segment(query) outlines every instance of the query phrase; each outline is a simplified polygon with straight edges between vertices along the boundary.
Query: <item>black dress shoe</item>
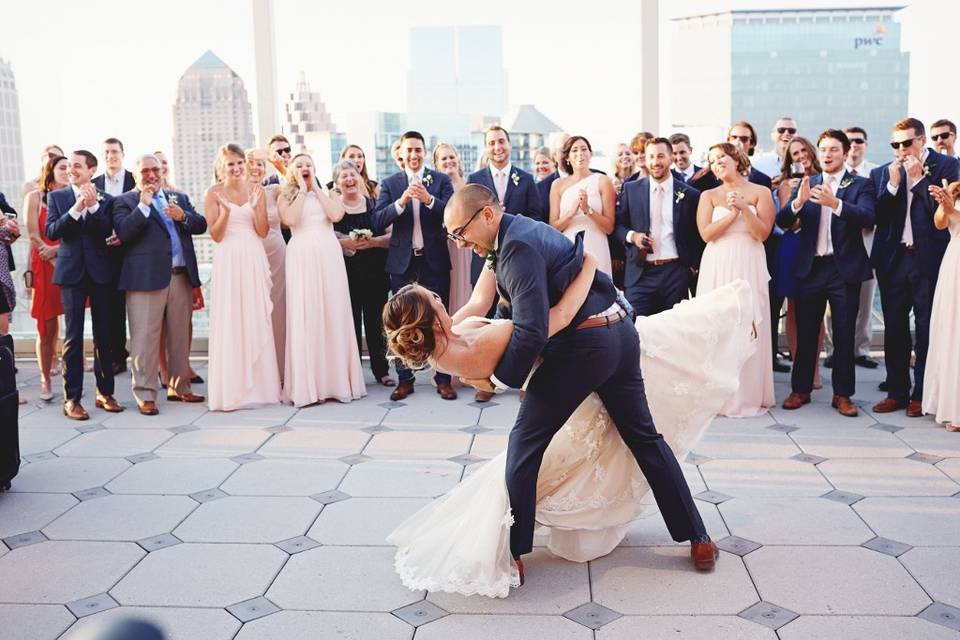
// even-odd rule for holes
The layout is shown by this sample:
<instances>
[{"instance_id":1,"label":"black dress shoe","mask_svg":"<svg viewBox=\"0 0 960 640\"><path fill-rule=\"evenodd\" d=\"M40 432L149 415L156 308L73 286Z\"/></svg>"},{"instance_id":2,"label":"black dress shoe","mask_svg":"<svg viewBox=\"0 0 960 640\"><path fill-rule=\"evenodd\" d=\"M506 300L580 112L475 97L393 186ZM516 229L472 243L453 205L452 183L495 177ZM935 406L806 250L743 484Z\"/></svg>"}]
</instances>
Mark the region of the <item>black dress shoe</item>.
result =
<instances>
[{"instance_id":1,"label":"black dress shoe","mask_svg":"<svg viewBox=\"0 0 960 640\"><path fill-rule=\"evenodd\" d=\"M855 358L855 364L862 367L869 369L875 369L879 367L879 363L868 356L859 356Z\"/></svg>"},{"instance_id":2,"label":"black dress shoe","mask_svg":"<svg viewBox=\"0 0 960 640\"><path fill-rule=\"evenodd\" d=\"M194 375L190 380L191 384L202 384L204 383L204 379L199 375Z\"/></svg>"},{"instance_id":3,"label":"black dress shoe","mask_svg":"<svg viewBox=\"0 0 960 640\"><path fill-rule=\"evenodd\" d=\"M823 366L826 368L830 368L832 369L834 365L834 356L831 354L824 359Z\"/></svg>"},{"instance_id":4,"label":"black dress shoe","mask_svg":"<svg viewBox=\"0 0 960 640\"><path fill-rule=\"evenodd\" d=\"M887 381L883 381L878 384L878 389L885 392L889 390L889 387Z\"/></svg>"},{"instance_id":5,"label":"black dress shoe","mask_svg":"<svg viewBox=\"0 0 960 640\"><path fill-rule=\"evenodd\" d=\"M791 367L789 365L782 363L778 360L774 360L772 366L774 372L787 373L791 371Z\"/></svg>"}]
</instances>

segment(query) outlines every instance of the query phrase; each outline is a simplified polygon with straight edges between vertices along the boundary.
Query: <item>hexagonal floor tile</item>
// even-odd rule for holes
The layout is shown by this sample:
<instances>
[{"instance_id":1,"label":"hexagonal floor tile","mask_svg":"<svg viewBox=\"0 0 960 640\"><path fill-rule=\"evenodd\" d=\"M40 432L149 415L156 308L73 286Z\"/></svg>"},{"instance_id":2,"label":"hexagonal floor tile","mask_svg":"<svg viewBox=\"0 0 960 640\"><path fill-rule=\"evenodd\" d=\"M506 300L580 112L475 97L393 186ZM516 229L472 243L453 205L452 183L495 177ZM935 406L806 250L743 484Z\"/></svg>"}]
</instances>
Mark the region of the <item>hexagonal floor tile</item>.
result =
<instances>
[{"instance_id":1,"label":"hexagonal floor tile","mask_svg":"<svg viewBox=\"0 0 960 640\"><path fill-rule=\"evenodd\" d=\"M434 497L443 494L459 482L462 472L462 467L453 463L444 461L383 461L375 460L352 467L339 488L343 491L355 497Z\"/></svg>"},{"instance_id":2,"label":"hexagonal floor tile","mask_svg":"<svg viewBox=\"0 0 960 640\"><path fill-rule=\"evenodd\" d=\"M405 431L397 431L376 434L364 450L364 454L379 459L443 459L467 453L471 444L472 436L464 432L446 433L421 433Z\"/></svg>"},{"instance_id":3,"label":"hexagonal floor tile","mask_svg":"<svg viewBox=\"0 0 960 640\"><path fill-rule=\"evenodd\" d=\"M273 459L266 459L241 466L221 488L232 495L308 496L337 486L349 469L348 465L337 461L325 460Z\"/></svg>"},{"instance_id":4,"label":"hexagonal floor tile","mask_svg":"<svg viewBox=\"0 0 960 640\"><path fill-rule=\"evenodd\" d=\"M145 555L144 551L134 543L57 541L50 541L15 549L0 559L0 575L11 576L30 576L29 580L0 580L0 602L15 603L65 603L107 591Z\"/></svg>"},{"instance_id":5,"label":"hexagonal floor tile","mask_svg":"<svg viewBox=\"0 0 960 640\"><path fill-rule=\"evenodd\" d=\"M953 433L947 432L940 424L927 429L905 429L897 433L897 437L918 451L940 456L946 458L960 458L960 439Z\"/></svg>"},{"instance_id":6,"label":"hexagonal floor tile","mask_svg":"<svg viewBox=\"0 0 960 640\"><path fill-rule=\"evenodd\" d=\"M464 615L450 615L417 629L416 640L448 640L453 637L459 640L487 640L498 637L513 640L542 640L547 637L553 640L592 640L594 631L561 616L491 615L478 616Z\"/></svg>"},{"instance_id":7,"label":"hexagonal floor tile","mask_svg":"<svg viewBox=\"0 0 960 640\"><path fill-rule=\"evenodd\" d=\"M109 592L122 605L206 607L225 607L263 594L289 555L271 545L229 544L201 544L185 543L152 552Z\"/></svg>"},{"instance_id":8,"label":"hexagonal floor tile","mask_svg":"<svg viewBox=\"0 0 960 640\"><path fill-rule=\"evenodd\" d=\"M915 451L906 445L896 435L872 429L843 429L839 430L827 428L807 427L791 435L804 452L830 459L837 458L904 458Z\"/></svg>"},{"instance_id":9,"label":"hexagonal floor tile","mask_svg":"<svg viewBox=\"0 0 960 640\"><path fill-rule=\"evenodd\" d=\"M738 498L719 504L719 509L732 534L767 545L859 545L875 536L850 507L840 503L820 498L793 497L789 498Z\"/></svg>"},{"instance_id":10,"label":"hexagonal floor tile","mask_svg":"<svg viewBox=\"0 0 960 640\"><path fill-rule=\"evenodd\" d=\"M51 451L71 440L82 436L74 428L59 428L57 429L21 429L19 436L20 454L24 456L47 451Z\"/></svg>"},{"instance_id":11,"label":"hexagonal floor tile","mask_svg":"<svg viewBox=\"0 0 960 640\"><path fill-rule=\"evenodd\" d=\"M221 458L159 458L135 465L106 485L107 490L117 494L129 493L140 494L168 494L187 495L220 485L239 466L235 463Z\"/></svg>"},{"instance_id":12,"label":"hexagonal floor tile","mask_svg":"<svg viewBox=\"0 0 960 640\"><path fill-rule=\"evenodd\" d=\"M771 602L800 614L827 615L914 615L930 604L930 600L895 558L858 547L765 547L745 557L745 561L764 601Z\"/></svg>"},{"instance_id":13,"label":"hexagonal floor tile","mask_svg":"<svg viewBox=\"0 0 960 640\"><path fill-rule=\"evenodd\" d=\"M309 459L328 458L339 458L343 456L358 454L370 439L370 434L357 430L329 429L312 429L299 428L276 435L257 452L272 458L305 458Z\"/></svg>"},{"instance_id":14,"label":"hexagonal floor tile","mask_svg":"<svg viewBox=\"0 0 960 640\"><path fill-rule=\"evenodd\" d=\"M126 540L133 541L170 531L198 506L196 502L184 496L154 496L110 495L98 499L82 502L43 529L43 533L51 539L96 540Z\"/></svg>"},{"instance_id":15,"label":"hexagonal floor tile","mask_svg":"<svg viewBox=\"0 0 960 640\"><path fill-rule=\"evenodd\" d=\"M282 611L267 617L247 623L237 636L235 640L312 640L329 636L342 640L364 640L375 637L379 640L409 640L413 628L389 613L368 613L309 611Z\"/></svg>"},{"instance_id":16,"label":"hexagonal floor tile","mask_svg":"<svg viewBox=\"0 0 960 640\"><path fill-rule=\"evenodd\" d=\"M679 544L674 542L656 505L645 506L639 517L628 525L626 534L619 546L625 547L642 546L668 546L676 544L688 545L687 541ZM696 505L709 535L716 541L730 535L716 505L697 501Z\"/></svg>"},{"instance_id":17,"label":"hexagonal floor tile","mask_svg":"<svg viewBox=\"0 0 960 640\"><path fill-rule=\"evenodd\" d=\"M693 570L687 546L618 548L610 554L591 563L591 576L594 601L623 614L658 614L666 612L689 615L734 615L760 600L740 558L722 552L713 573L702 574Z\"/></svg>"},{"instance_id":18,"label":"hexagonal floor tile","mask_svg":"<svg viewBox=\"0 0 960 640\"><path fill-rule=\"evenodd\" d=\"M818 496L833 489L813 465L793 460L713 460L698 467L711 491L717 491L735 497L763 497Z\"/></svg>"},{"instance_id":19,"label":"hexagonal floor tile","mask_svg":"<svg viewBox=\"0 0 960 640\"><path fill-rule=\"evenodd\" d=\"M878 535L914 546L957 546L956 532L960 529L960 500L953 498L867 498L852 506Z\"/></svg>"},{"instance_id":20,"label":"hexagonal floor tile","mask_svg":"<svg viewBox=\"0 0 960 640\"><path fill-rule=\"evenodd\" d=\"M322 506L315 501L305 497L243 497L230 496L204 503L171 533L186 542L273 543L304 534L319 514Z\"/></svg>"},{"instance_id":21,"label":"hexagonal floor tile","mask_svg":"<svg viewBox=\"0 0 960 640\"><path fill-rule=\"evenodd\" d=\"M960 572L960 549L955 548L915 548L900 557L900 561L925 590L935 601L956 607L960 607L960 581L956 580Z\"/></svg>"},{"instance_id":22,"label":"hexagonal floor tile","mask_svg":"<svg viewBox=\"0 0 960 640\"><path fill-rule=\"evenodd\" d=\"M324 544L335 545L363 545L378 546L387 545L386 538L389 533L418 510L431 501L425 498L352 498L352 499L327 505L308 533L309 536Z\"/></svg>"},{"instance_id":23,"label":"hexagonal floor tile","mask_svg":"<svg viewBox=\"0 0 960 640\"><path fill-rule=\"evenodd\" d=\"M74 616L62 605L32 605L0 604L0 627L10 633L16 629L16 640L48 640L59 637L75 620Z\"/></svg>"},{"instance_id":24,"label":"hexagonal floor tile","mask_svg":"<svg viewBox=\"0 0 960 640\"><path fill-rule=\"evenodd\" d=\"M57 458L33 463L23 467L14 482L14 491L21 492L70 493L104 485L130 467L130 463L122 459L78 458Z\"/></svg>"},{"instance_id":25,"label":"hexagonal floor tile","mask_svg":"<svg viewBox=\"0 0 960 640\"><path fill-rule=\"evenodd\" d=\"M413 592L404 587L394 570L393 558L395 551L392 547L343 547L321 546L291 557L266 594L267 598L283 609L311 609L321 604L325 609L343 611L378 611L387 612L423 598L423 592Z\"/></svg>"},{"instance_id":26,"label":"hexagonal floor tile","mask_svg":"<svg viewBox=\"0 0 960 640\"><path fill-rule=\"evenodd\" d=\"M638 632L642 630L642 640L776 640L777 634L772 630L735 616L625 616L601 628L597 633L597 640L637 640Z\"/></svg>"},{"instance_id":27,"label":"hexagonal floor tile","mask_svg":"<svg viewBox=\"0 0 960 640\"><path fill-rule=\"evenodd\" d=\"M199 638L206 640L229 640L233 638L242 624L223 609L211 609L163 607L118 607L77 621L65 636L64 640L87 638L94 629L116 620L133 618L150 622L157 626L168 640Z\"/></svg>"},{"instance_id":28,"label":"hexagonal floor tile","mask_svg":"<svg viewBox=\"0 0 960 640\"><path fill-rule=\"evenodd\" d=\"M62 457L124 457L151 451L174 436L165 429L132 429L130 430L106 430L83 434L58 448L53 452Z\"/></svg>"},{"instance_id":29,"label":"hexagonal floor tile","mask_svg":"<svg viewBox=\"0 0 960 640\"><path fill-rule=\"evenodd\" d=\"M229 412L210 411L191 423L204 429L231 428L244 429L269 427L284 424L298 411L295 407L284 404L278 404L263 407Z\"/></svg>"},{"instance_id":30,"label":"hexagonal floor tile","mask_svg":"<svg viewBox=\"0 0 960 640\"><path fill-rule=\"evenodd\" d=\"M906 639L941 640L956 640L957 634L950 630L918 618L886 616L882 617L854 616L803 616L778 630L781 640L833 640L840 637L846 640L902 640Z\"/></svg>"},{"instance_id":31,"label":"hexagonal floor tile","mask_svg":"<svg viewBox=\"0 0 960 640\"><path fill-rule=\"evenodd\" d=\"M260 429L202 429L177 435L154 452L161 457L214 457L227 458L252 452L265 442L270 435Z\"/></svg>"},{"instance_id":32,"label":"hexagonal floor tile","mask_svg":"<svg viewBox=\"0 0 960 640\"><path fill-rule=\"evenodd\" d=\"M819 469L838 489L866 496L948 496L960 491L960 485L946 477L932 465L905 459L897 460L830 460L820 464Z\"/></svg>"},{"instance_id":33,"label":"hexagonal floor tile","mask_svg":"<svg viewBox=\"0 0 960 640\"><path fill-rule=\"evenodd\" d=\"M70 494L45 494L7 493L0 496L0 538L4 538L30 531L40 530L79 502Z\"/></svg>"},{"instance_id":34,"label":"hexagonal floor tile","mask_svg":"<svg viewBox=\"0 0 960 640\"><path fill-rule=\"evenodd\" d=\"M449 427L453 429L457 429L475 424L480 416L480 409L470 406L461 400L453 401L446 401L439 397L432 389L420 397L419 388L417 395L407 401L407 406L391 409L381 422L386 426L399 429L418 429L422 427L437 426Z\"/></svg>"}]
</instances>

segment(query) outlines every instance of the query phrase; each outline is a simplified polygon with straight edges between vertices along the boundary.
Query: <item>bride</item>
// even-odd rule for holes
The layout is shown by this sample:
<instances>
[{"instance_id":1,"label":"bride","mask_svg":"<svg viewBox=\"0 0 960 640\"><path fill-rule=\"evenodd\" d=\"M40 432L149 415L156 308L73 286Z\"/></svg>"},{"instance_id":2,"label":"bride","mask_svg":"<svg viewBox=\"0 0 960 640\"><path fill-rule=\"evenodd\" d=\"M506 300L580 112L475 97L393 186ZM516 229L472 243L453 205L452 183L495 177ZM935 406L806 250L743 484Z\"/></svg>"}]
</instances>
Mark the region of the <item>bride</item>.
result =
<instances>
[{"instance_id":1,"label":"bride","mask_svg":"<svg viewBox=\"0 0 960 640\"><path fill-rule=\"evenodd\" d=\"M756 349L751 291L746 281L736 281L655 316L636 318L647 398L657 428L681 460L723 404L738 388L740 367ZM545 453L538 477L536 522L545 530L548 549L556 556L582 563L606 555L622 541L629 524L642 513L642 498L650 488L596 394L590 394L556 435ZM510 529L513 522L505 480L504 452L477 468L455 488L411 516L388 536L387 541L397 547L395 567L404 585L411 589L503 597L522 583L522 573L514 563L510 549ZM390 349L412 367L430 365L468 379L489 378L510 340L514 325L508 320L491 320L470 315L488 310L494 298L496 284L494 272L485 268L468 304L451 318L437 295L415 284L402 288L384 308L384 322ZM550 336L566 327L586 298L598 263L594 257L583 253L581 237L577 239L577 256L583 255L583 267L549 315Z\"/></svg>"}]
</instances>

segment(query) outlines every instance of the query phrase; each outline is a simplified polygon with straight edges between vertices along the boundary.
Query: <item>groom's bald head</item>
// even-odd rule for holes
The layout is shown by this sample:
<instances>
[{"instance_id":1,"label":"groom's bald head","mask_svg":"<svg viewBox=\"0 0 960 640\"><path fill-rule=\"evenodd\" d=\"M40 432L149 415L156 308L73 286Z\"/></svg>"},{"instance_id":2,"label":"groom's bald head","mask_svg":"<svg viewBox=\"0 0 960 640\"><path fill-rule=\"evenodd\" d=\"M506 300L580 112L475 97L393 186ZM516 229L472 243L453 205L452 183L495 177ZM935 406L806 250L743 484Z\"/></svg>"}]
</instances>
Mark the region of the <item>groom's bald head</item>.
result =
<instances>
[{"instance_id":1,"label":"groom's bald head","mask_svg":"<svg viewBox=\"0 0 960 640\"><path fill-rule=\"evenodd\" d=\"M477 184L467 184L456 192L448 201L444 211L444 226L448 233L455 237L460 246L475 248L482 255L492 248L503 213L495 193L487 187Z\"/></svg>"}]
</instances>

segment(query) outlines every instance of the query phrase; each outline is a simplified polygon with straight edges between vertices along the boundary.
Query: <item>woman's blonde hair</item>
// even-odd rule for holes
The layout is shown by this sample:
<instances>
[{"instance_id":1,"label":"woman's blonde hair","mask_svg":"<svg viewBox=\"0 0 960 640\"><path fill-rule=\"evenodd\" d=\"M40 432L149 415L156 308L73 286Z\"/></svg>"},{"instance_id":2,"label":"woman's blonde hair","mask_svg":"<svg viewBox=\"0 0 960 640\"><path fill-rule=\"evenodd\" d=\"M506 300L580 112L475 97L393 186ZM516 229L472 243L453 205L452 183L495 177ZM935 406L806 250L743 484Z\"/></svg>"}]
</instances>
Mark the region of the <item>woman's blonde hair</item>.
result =
<instances>
[{"instance_id":1,"label":"woman's blonde hair","mask_svg":"<svg viewBox=\"0 0 960 640\"><path fill-rule=\"evenodd\" d=\"M312 156L305 152L301 152L293 156L288 163L285 178L285 182L281 189L281 194L288 202L292 202L296 198L299 193L300 189L294 169L294 165L296 158L305 157L310 159L313 164Z\"/></svg>"},{"instance_id":2,"label":"woman's blonde hair","mask_svg":"<svg viewBox=\"0 0 960 640\"><path fill-rule=\"evenodd\" d=\"M213 180L212 185L216 185L223 181L223 168L225 163L225 159L230 155L236 155L245 162L246 160L246 155L243 149L238 145L234 143L229 143L221 146L218 150L215 158L213 172Z\"/></svg>"},{"instance_id":3,"label":"woman's blonde hair","mask_svg":"<svg viewBox=\"0 0 960 640\"><path fill-rule=\"evenodd\" d=\"M439 163L440 153L443 148L448 148L452 150L457 159L458 165L458 173L461 178L464 176L463 164L459 153L455 146L449 143L443 142L439 142L435 147L433 151L433 165L435 170L440 171Z\"/></svg>"},{"instance_id":4,"label":"woman's blonde hair","mask_svg":"<svg viewBox=\"0 0 960 640\"><path fill-rule=\"evenodd\" d=\"M419 284L414 283L405 286L387 301L382 313L383 324L386 335L388 349L400 358L407 367L414 369L424 368L436 347L436 338L434 324L437 318L429 299L431 293Z\"/></svg>"}]
</instances>

